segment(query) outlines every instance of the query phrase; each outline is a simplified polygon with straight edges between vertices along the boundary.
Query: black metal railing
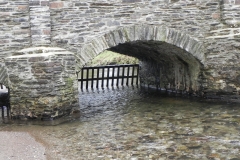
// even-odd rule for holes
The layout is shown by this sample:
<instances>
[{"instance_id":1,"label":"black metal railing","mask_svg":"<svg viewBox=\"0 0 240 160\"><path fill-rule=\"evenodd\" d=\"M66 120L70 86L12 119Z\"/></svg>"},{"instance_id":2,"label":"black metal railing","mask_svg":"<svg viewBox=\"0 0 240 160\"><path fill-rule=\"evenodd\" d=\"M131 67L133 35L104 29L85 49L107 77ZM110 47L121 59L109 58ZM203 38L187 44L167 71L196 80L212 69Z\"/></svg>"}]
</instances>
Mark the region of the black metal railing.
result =
<instances>
[{"instance_id":1,"label":"black metal railing","mask_svg":"<svg viewBox=\"0 0 240 160\"><path fill-rule=\"evenodd\" d=\"M89 87L94 88L94 87L99 88L103 88L111 86L115 86L132 85L138 85L139 64L124 65L126 64L122 65L109 65L105 66L89 67L83 67L81 70L80 74L80 78L78 78L79 83L80 81L80 87L82 91L84 88L88 89Z\"/></svg>"},{"instance_id":2,"label":"black metal railing","mask_svg":"<svg viewBox=\"0 0 240 160\"><path fill-rule=\"evenodd\" d=\"M11 110L10 105L10 91L9 87L4 86L1 82L0 85L0 107L2 111L2 118L6 117L5 116L5 111L8 118L9 116L10 118L10 108Z\"/></svg>"}]
</instances>

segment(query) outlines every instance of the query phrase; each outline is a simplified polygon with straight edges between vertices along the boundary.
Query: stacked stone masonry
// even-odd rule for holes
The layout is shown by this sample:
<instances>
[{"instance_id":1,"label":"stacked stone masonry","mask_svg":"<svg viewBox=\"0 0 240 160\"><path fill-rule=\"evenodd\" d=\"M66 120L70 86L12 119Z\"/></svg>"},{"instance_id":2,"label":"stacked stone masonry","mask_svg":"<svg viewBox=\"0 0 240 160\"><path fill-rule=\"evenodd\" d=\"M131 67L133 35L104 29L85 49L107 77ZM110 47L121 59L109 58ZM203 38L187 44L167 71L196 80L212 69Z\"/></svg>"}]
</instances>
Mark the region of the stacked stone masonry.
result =
<instances>
[{"instance_id":1,"label":"stacked stone masonry","mask_svg":"<svg viewBox=\"0 0 240 160\"><path fill-rule=\"evenodd\" d=\"M44 119L48 120L53 119L70 114L73 111L74 107L78 107L78 96L76 80L75 67L75 58L74 54L65 50L59 48L39 47L30 48L19 51L20 55L8 57L5 60L9 81L9 86L11 89L10 95L11 97L10 101L12 110L12 117L15 118L26 119L24 118L37 119Z\"/></svg>"},{"instance_id":2,"label":"stacked stone masonry","mask_svg":"<svg viewBox=\"0 0 240 160\"><path fill-rule=\"evenodd\" d=\"M8 57L20 55L18 51L26 48L43 46L48 47L58 47L63 48L70 52L74 53L76 62L75 69L77 71L86 63L103 51L107 49L134 56L140 59L146 68L142 70L142 77L143 83L153 83L149 77L143 72L150 69L154 80L161 77L162 81L162 87L168 87L177 89L181 88L208 97L218 96L218 97L233 101L238 101L240 92L240 66L239 62L240 44L240 0L201 0L97 0L83 0L79 1L69 0L1 0L0 5L0 61L2 68L9 63L16 60ZM8 81L11 85L11 75L14 71L8 67ZM157 73L160 69L162 73Z\"/></svg>"}]
</instances>

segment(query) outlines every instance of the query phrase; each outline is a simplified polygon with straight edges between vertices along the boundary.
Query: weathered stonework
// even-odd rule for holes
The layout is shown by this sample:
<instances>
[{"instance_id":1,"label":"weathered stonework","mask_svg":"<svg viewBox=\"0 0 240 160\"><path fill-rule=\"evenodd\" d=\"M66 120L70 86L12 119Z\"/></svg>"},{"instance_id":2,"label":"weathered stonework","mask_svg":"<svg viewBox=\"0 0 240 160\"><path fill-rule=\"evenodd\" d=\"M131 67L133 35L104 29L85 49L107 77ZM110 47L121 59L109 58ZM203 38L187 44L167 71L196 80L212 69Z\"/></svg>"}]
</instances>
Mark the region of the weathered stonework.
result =
<instances>
[{"instance_id":1,"label":"weathered stonework","mask_svg":"<svg viewBox=\"0 0 240 160\"><path fill-rule=\"evenodd\" d=\"M8 86L8 78L7 80L8 74L6 70L5 66L1 65L0 66L0 82L6 86Z\"/></svg>"},{"instance_id":2,"label":"weathered stonework","mask_svg":"<svg viewBox=\"0 0 240 160\"><path fill-rule=\"evenodd\" d=\"M21 74L24 70L19 71L8 68L7 72L4 71L4 59L9 60L7 57L22 55L18 51L25 48L41 46L56 47L63 48L75 54L77 72L85 64L104 50L108 49L137 57L142 60L146 71L151 68L152 77L161 78L161 82L163 87L167 84L172 88L177 88L180 86L186 90L193 91L202 95L207 98L216 97L225 99L231 101L240 101L240 55L239 57L240 49L240 0L216 0L212 1L206 0L108 0L83 0L79 1L65 0L22 0L16 1L12 0L8 1L4 0L0 4L0 63L2 67L0 80L6 80L6 74L11 79L14 72ZM142 80L150 84L156 81L154 80L150 82L147 76L142 76ZM162 70L165 76L159 75L158 70ZM22 63L20 60L15 63Z\"/></svg>"},{"instance_id":3,"label":"weathered stonework","mask_svg":"<svg viewBox=\"0 0 240 160\"><path fill-rule=\"evenodd\" d=\"M39 1L41 0L29 0L29 8L30 22L31 42L33 46L38 46L47 45L51 43L51 20L49 4L49 0Z\"/></svg>"},{"instance_id":4,"label":"weathered stonework","mask_svg":"<svg viewBox=\"0 0 240 160\"><path fill-rule=\"evenodd\" d=\"M12 117L15 118L26 119L24 118L41 119L45 119L49 120L53 119L70 114L74 109L78 108L78 97L77 84L75 70L75 58L74 54L63 49L57 48L36 47L22 50L18 53L22 55L12 56L5 59L5 64L7 69L9 86L11 89L11 97L10 101L12 109Z\"/></svg>"}]
</instances>

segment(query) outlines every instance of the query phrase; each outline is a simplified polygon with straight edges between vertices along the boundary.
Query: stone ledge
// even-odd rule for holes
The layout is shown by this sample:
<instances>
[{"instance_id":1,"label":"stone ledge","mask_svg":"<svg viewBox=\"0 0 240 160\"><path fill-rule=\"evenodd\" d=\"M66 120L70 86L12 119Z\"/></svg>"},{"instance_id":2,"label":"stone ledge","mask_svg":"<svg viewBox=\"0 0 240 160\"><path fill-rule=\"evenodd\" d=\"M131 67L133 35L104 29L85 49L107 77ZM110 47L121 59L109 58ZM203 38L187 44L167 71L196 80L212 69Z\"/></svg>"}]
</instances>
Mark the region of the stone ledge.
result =
<instances>
[{"instance_id":1,"label":"stone ledge","mask_svg":"<svg viewBox=\"0 0 240 160\"><path fill-rule=\"evenodd\" d=\"M6 57L5 59L21 58L28 57L45 57L53 55L75 55L72 53L67 51L65 52L50 52L46 53L32 54L21 55Z\"/></svg>"},{"instance_id":2,"label":"stone ledge","mask_svg":"<svg viewBox=\"0 0 240 160\"><path fill-rule=\"evenodd\" d=\"M29 48L26 48L19 51L13 54L15 55L11 56L12 57L20 55L25 55L30 54L28 55L37 54L52 53L57 53L62 54L60 53L65 52L67 54L73 54L73 53L61 48L57 47L33 47Z\"/></svg>"}]
</instances>

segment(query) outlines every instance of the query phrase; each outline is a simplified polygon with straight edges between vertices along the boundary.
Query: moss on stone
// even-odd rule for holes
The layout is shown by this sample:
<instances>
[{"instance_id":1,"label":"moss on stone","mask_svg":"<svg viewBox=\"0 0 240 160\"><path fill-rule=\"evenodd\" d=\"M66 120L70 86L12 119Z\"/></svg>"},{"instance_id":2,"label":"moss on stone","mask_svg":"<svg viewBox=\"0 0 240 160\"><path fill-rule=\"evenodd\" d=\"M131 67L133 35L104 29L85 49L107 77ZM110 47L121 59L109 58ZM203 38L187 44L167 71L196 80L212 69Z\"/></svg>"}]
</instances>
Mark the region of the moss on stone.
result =
<instances>
[{"instance_id":1,"label":"moss on stone","mask_svg":"<svg viewBox=\"0 0 240 160\"><path fill-rule=\"evenodd\" d=\"M128 56L114 52L110 51L105 50L107 51L105 51L101 53L90 62L86 65L89 66L96 66L107 65L124 64L136 64L138 63L138 59L133 57Z\"/></svg>"}]
</instances>

